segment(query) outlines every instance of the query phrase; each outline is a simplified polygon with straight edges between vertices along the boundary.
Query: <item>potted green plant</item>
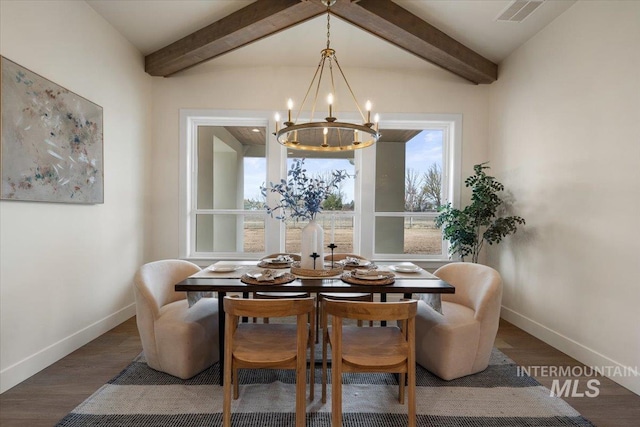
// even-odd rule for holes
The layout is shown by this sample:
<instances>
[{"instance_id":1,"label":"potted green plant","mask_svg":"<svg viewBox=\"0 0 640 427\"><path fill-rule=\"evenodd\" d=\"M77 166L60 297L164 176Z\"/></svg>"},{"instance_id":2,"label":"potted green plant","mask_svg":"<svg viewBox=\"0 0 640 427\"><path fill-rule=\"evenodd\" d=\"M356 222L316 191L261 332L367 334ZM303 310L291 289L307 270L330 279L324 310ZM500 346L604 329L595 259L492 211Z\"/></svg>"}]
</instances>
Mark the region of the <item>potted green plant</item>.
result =
<instances>
[{"instance_id":1,"label":"potted green plant","mask_svg":"<svg viewBox=\"0 0 640 427\"><path fill-rule=\"evenodd\" d=\"M461 210L453 207L450 202L439 209L440 213L436 219L435 225L442 228L442 237L450 242L449 250L450 254L459 256L463 262L467 256L471 256L471 261L477 263L479 255L485 241L490 245L499 243L504 237L517 231L517 225L525 225L525 220L519 216L498 216L499 208L504 204L498 193L504 191L504 186L493 177L486 174L485 170L491 168L485 163L474 165L474 174L465 180L465 186L472 188L471 204Z\"/></svg>"}]
</instances>

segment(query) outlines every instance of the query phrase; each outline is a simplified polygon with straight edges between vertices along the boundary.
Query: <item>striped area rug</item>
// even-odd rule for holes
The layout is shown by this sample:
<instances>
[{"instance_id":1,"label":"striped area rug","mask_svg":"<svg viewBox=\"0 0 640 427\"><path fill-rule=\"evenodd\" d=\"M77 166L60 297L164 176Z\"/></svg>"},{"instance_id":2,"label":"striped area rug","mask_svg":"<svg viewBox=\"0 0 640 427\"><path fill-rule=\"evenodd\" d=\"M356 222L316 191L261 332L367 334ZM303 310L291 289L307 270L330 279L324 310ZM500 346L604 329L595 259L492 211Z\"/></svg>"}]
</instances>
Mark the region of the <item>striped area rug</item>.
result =
<instances>
[{"instance_id":1,"label":"striped area rug","mask_svg":"<svg viewBox=\"0 0 640 427\"><path fill-rule=\"evenodd\" d=\"M531 377L518 375L517 364L494 348L489 368L481 373L451 381L442 381L419 366L417 372L417 400L418 426L466 427L567 426L594 426L561 399L550 395L550 391ZM217 365L186 381L149 369L141 355L120 374L97 391L58 423L59 427L92 426L221 426L223 389L219 385ZM239 427L295 426L295 379L293 371L271 370L243 370L240 374L240 398L232 403L233 425ZM343 425L353 427L394 427L407 425L406 405L400 405L397 400L397 382L392 374L346 374L343 380ZM307 427L330 427L330 386L327 404L322 404L320 398L320 369L317 369L316 400L307 404Z\"/></svg>"}]
</instances>

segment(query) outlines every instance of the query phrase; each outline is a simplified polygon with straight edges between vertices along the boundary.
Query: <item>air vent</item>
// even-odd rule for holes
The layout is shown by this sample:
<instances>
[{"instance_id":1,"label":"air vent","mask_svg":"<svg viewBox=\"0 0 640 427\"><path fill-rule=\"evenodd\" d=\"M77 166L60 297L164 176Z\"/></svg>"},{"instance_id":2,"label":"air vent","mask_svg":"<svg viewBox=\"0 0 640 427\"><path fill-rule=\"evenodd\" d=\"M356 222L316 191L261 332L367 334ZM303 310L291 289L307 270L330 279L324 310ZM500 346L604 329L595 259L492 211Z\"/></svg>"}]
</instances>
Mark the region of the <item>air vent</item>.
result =
<instances>
[{"instance_id":1,"label":"air vent","mask_svg":"<svg viewBox=\"0 0 640 427\"><path fill-rule=\"evenodd\" d=\"M510 22L521 22L542 4L545 0L515 0L507 6L505 10L498 15L495 20L497 21Z\"/></svg>"}]
</instances>

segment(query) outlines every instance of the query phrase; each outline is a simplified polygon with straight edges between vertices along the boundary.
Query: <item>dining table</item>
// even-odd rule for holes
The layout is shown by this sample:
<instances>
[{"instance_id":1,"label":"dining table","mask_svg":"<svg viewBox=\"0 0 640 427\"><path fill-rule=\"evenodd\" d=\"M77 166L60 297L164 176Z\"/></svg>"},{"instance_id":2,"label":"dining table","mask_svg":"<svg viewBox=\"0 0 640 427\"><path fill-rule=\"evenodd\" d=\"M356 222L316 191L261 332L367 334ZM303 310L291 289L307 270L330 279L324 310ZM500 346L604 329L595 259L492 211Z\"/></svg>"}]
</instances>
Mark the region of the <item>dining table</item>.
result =
<instances>
[{"instance_id":1,"label":"dining table","mask_svg":"<svg viewBox=\"0 0 640 427\"><path fill-rule=\"evenodd\" d=\"M218 295L218 320L220 357L219 361L220 377L220 386L223 382L225 329L224 298L228 293L242 293L245 298L252 292L306 292L311 294L326 293L368 293L379 294L382 302L386 301L388 294L401 294L405 298L412 298L413 295L438 297L442 294L455 292L455 287L412 263L376 262L374 268L384 274L393 273L393 283L381 285L364 280L357 284L345 282L342 278L342 271L331 276L320 277L295 274L295 279L291 282L279 284L270 281L245 283L241 279L265 269L257 266L261 261L249 260L240 261L218 261L176 284L175 291L186 292L190 307L203 297L212 297L214 292ZM286 272L292 271L287 267Z\"/></svg>"}]
</instances>

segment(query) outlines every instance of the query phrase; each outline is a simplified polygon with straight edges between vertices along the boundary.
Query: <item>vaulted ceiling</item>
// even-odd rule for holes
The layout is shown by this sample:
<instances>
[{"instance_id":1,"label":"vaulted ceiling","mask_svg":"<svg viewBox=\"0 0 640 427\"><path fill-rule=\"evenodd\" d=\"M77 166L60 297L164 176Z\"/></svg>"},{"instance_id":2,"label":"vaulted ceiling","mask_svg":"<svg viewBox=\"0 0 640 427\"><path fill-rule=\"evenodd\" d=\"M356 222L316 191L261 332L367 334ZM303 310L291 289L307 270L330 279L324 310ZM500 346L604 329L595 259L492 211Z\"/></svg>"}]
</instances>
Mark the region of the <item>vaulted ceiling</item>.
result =
<instances>
[{"instance_id":1,"label":"vaulted ceiling","mask_svg":"<svg viewBox=\"0 0 640 427\"><path fill-rule=\"evenodd\" d=\"M500 12L511 4L508 0L479 1L475 0L438 1L430 0L338 0L331 8L331 15L381 40L394 47L447 70L473 83L491 83L497 79L496 61L530 37L570 6L574 1L554 2L545 1L526 23L496 22L496 11ZM280 33L289 34L290 29L300 24L321 19L327 12L321 0L218 0L214 2L174 1L146 1L108 2L104 0L86 0L89 4L106 18L130 40L140 36L140 31L158 31L159 24L153 20L153 14L171 7L177 23L183 18L175 12L180 11L189 16L190 9L208 7L214 19L204 26L201 18L196 24L194 14L185 29L190 25L194 30L181 38L146 55L145 66L147 73L156 76L169 76L199 64L205 63L246 46L259 44L277 38L274 34ZM147 19L132 19L136 14L140 16L147 12ZM274 50L283 59L288 52ZM502 48L502 53L497 55L493 45ZM485 51L493 60L483 56ZM435 22L439 28L426 21ZM471 39L466 33L475 34Z\"/></svg>"},{"instance_id":2,"label":"vaulted ceiling","mask_svg":"<svg viewBox=\"0 0 640 427\"><path fill-rule=\"evenodd\" d=\"M216 57L325 13L327 9L319 0L259 0L213 23L158 51L146 56L145 67L148 73L155 76L167 76ZM497 65L456 41L441 31L389 0L362 0L355 2L348 0L337 0L330 10L335 15L397 46L475 83L492 83L497 77Z\"/></svg>"}]
</instances>

